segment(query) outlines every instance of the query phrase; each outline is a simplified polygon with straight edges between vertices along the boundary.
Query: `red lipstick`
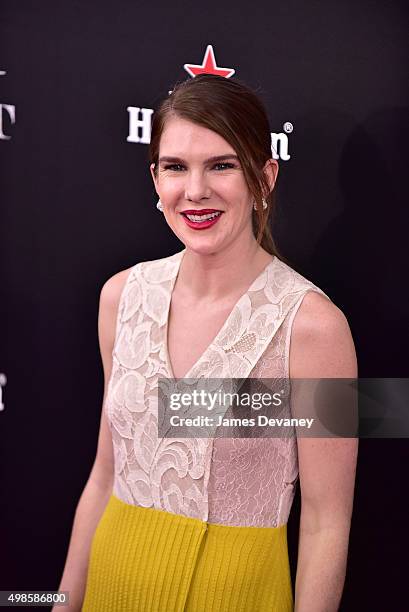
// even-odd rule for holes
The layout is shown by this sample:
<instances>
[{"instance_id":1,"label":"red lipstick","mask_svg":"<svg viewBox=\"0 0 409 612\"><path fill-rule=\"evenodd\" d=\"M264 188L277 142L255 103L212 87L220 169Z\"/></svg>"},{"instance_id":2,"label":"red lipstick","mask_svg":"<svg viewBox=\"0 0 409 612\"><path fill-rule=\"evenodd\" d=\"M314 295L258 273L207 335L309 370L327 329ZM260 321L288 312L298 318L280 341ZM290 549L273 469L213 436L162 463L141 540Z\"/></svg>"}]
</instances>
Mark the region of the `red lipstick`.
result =
<instances>
[{"instance_id":1,"label":"red lipstick","mask_svg":"<svg viewBox=\"0 0 409 612\"><path fill-rule=\"evenodd\" d=\"M193 210L189 209L181 212L181 214L185 222L189 227L193 229L198 230L206 229L216 224L224 212L216 209L209 209ZM213 215L215 213L214 217L201 220L199 218L203 216ZM197 219L189 219L187 215L194 215Z\"/></svg>"},{"instance_id":2,"label":"red lipstick","mask_svg":"<svg viewBox=\"0 0 409 612\"><path fill-rule=\"evenodd\" d=\"M188 209L188 210L181 211L181 214L190 214L194 215L194 214L198 215L203 214L210 214L216 212L223 212L216 209L203 209L197 210L191 209L193 210Z\"/></svg>"}]
</instances>

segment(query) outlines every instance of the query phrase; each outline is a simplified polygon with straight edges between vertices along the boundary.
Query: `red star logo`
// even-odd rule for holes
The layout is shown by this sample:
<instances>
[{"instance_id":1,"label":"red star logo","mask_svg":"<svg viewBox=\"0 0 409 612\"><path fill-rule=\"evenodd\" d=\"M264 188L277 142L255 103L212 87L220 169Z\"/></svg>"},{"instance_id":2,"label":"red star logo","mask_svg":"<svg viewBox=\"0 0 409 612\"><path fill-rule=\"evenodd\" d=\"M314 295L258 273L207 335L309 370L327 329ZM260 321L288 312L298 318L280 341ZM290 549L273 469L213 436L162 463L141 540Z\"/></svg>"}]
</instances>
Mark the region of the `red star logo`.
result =
<instances>
[{"instance_id":1,"label":"red star logo","mask_svg":"<svg viewBox=\"0 0 409 612\"><path fill-rule=\"evenodd\" d=\"M213 46L209 44L206 49L202 65L190 64L184 64L185 70L193 77L203 73L220 75L226 78L231 77L235 72L235 70L230 68L222 68L217 66L214 53Z\"/></svg>"}]
</instances>

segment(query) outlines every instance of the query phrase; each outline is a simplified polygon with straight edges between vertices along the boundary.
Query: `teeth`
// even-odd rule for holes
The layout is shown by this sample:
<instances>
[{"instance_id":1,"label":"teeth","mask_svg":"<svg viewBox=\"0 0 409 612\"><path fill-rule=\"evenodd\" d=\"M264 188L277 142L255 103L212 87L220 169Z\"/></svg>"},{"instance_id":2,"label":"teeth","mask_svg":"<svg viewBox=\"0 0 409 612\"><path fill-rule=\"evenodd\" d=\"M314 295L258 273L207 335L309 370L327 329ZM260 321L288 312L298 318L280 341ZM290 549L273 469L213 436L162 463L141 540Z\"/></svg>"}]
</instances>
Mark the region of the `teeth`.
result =
<instances>
[{"instance_id":1,"label":"teeth","mask_svg":"<svg viewBox=\"0 0 409 612\"><path fill-rule=\"evenodd\" d=\"M202 215L196 215L186 214L187 218L191 221L198 222L203 222L203 221L212 219L220 215L222 213L220 212L216 212L214 213Z\"/></svg>"}]
</instances>

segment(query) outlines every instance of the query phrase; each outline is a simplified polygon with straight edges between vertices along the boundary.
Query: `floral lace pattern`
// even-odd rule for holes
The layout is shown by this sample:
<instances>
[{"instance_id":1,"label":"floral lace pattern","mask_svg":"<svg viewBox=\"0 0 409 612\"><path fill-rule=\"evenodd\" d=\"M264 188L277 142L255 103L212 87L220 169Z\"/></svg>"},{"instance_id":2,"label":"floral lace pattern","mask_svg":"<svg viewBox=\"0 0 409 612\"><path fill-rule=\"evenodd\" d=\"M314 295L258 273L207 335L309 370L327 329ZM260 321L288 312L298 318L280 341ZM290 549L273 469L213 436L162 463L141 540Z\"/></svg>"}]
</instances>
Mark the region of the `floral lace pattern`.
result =
<instances>
[{"instance_id":1,"label":"floral lace pattern","mask_svg":"<svg viewBox=\"0 0 409 612\"><path fill-rule=\"evenodd\" d=\"M173 377L168 358L166 343L168 317L173 289L185 249L170 257L136 264L131 270L122 293L118 310L112 369L104 408L111 428L115 465L114 494L126 503L158 509L219 524L243 526L274 527L287 522L298 476L296 436L269 438L191 438L179 439L158 437L158 379ZM317 291L329 299L324 292L275 256L234 306L218 334L184 378L255 378L289 378L289 347L292 322L305 294L310 290Z\"/></svg>"}]
</instances>

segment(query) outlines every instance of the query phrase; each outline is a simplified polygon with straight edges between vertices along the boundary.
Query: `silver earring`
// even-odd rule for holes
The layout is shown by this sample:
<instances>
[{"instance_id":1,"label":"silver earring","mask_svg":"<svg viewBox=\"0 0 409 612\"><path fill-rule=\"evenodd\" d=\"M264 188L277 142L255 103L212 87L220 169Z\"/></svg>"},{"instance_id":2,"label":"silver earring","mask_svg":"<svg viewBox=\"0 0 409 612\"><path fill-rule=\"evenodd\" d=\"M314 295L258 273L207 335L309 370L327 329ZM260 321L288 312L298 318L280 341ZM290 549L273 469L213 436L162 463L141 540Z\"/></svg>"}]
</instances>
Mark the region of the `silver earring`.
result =
<instances>
[{"instance_id":1,"label":"silver earring","mask_svg":"<svg viewBox=\"0 0 409 612\"><path fill-rule=\"evenodd\" d=\"M163 212L163 205L160 199L159 199L156 205L157 209L162 212Z\"/></svg>"},{"instance_id":2,"label":"silver earring","mask_svg":"<svg viewBox=\"0 0 409 612\"><path fill-rule=\"evenodd\" d=\"M267 209L267 205L268 206L266 201L263 197L262 202L263 210ZM257 205L255 200L253 206L254 210L257 210Z\"/></svg>"}]
</instances>

